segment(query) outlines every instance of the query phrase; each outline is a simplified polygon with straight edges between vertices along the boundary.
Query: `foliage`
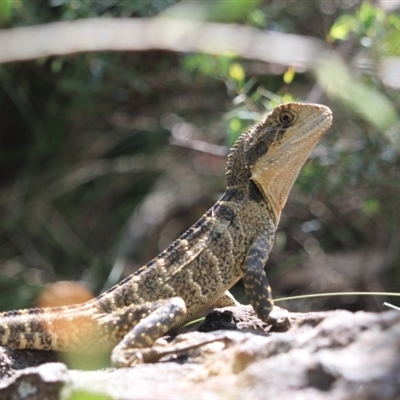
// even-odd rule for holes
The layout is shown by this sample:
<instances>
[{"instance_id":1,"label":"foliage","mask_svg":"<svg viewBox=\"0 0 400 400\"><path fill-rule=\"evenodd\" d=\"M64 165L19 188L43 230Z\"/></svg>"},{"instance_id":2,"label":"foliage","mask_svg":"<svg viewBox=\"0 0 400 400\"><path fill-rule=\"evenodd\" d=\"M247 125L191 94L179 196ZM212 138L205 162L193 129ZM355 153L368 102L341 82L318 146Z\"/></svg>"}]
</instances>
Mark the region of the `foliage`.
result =
<instances>
[{"instance_id":1,"label":"foliage","mask_svg":"<svg viewBox=\"0 0 400 400\"><path fill-rule=\"evenodd\" d=\"M339 2L295 2L291 0L234 2L226 0L207 2L93 0L5 1L0 4L0 25L8 28L57 21L99 17L153 17L162 13L184 18L227 23L233 22L273 31L313 36L328 41L334 52L324 65L315 66L314 75L288 67L268 65L236 57L193 54L180 55L157 51L142 53L100 53L42 59L31 62L0 66L0 154L1 170L0 202L4 210L0 233L0 309L29 306L44 284L63 279L80 281L97 293L148 260L199 217L223 189L224 158L220 156L244 130L280 102L308 100L327 104L334 110L335 124L303 169L283 216L269 265L274 266L272 287L278 292L288 294L306 290L335 290L398 288L400 275L399 254L393 243L398 239L399 157L399 133L395 125L400 102L398 88L387 84L380 72L380 63L388 57L400 56L400 18L396 12L388 12L369 3L354 1L350 8ZM341 280L326 277L320 281L304 269L310 262L317 271L324 262L319 257L332 253L348 254L364 249L378 249L382 257L382 272L376 269ZM217 145L201 152L191 149L198 142ZM374 306L353 301L340 306L351 308Z\"/></svg>"}]
</instances>

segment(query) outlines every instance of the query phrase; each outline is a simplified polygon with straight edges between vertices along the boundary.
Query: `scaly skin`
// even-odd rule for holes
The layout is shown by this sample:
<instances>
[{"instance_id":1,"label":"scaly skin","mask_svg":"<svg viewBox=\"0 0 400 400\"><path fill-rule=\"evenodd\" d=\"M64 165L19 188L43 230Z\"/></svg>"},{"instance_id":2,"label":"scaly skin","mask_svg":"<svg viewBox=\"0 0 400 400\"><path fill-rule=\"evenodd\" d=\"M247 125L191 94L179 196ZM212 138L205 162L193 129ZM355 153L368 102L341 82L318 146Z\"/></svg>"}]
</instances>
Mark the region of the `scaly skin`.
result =
<instances>
[{"instance_id":1,"label":"scaly skin","mask_svg":"<svg viewBox=\"0 0 400 400\"><path fill-rule=\"evenodd\" d=\"M0 313L0 345L7 346L17 349L32 349L93 352L99 349L112 349L112 362L118 366L128 366L140 361L152 361L149 348L157 338L215 307L238 304L227 291L242 277L248 298L258 316L268 322L273 302L264 267L273 244L275 232L286 200L300 169L318 141L331 124L332 118L331 111L325 106L311 104L289 103L277 107L262 120L237 140L228 158L226 191L219 201L196 223L159 255L139 270L93 300L79 305L53 308L20 310Z\"/></svg>"}]
</instances>

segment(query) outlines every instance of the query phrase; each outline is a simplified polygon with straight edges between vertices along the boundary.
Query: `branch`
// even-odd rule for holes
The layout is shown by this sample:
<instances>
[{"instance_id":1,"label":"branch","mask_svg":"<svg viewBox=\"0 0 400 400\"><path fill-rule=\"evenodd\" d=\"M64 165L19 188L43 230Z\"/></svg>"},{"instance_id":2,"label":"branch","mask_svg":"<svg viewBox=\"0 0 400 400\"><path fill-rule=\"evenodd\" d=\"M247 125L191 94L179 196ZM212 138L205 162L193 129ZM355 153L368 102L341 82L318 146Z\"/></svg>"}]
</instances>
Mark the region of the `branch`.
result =
<instances>
[{"instance_id":1,"label":"branch","mask_svg":"<svg viewBox=\"0 0 400 400\"><path fill-rule=\"evenodd\" d=\"M385 135L395 148L400 152L400 122L395 108L389 98L375 87L366 84L352 74L341 57L334 51L330 50L323 41L313 38L296 35L263 31L250 27L234 24L209 23L166 17L156 17L149 19L87 19L64 22L56 22L38 26L15 28L0 31L0 63L27 60L44 57L65 55L84 52L105 51L141 51L158 49L179 52L195 52L224 55L233 55L249 59L295 67L298 71L313 70L322 89L328 96L336 98L348 108L358 113L373 126Z\"/></svg>"},{"instance_id":2,"label":"branch","mask_svg":"<svg viewBox=\"0 0 400 400\"><path fill-rule=\"evenodd\" d=\"M0 63L28 60L45 57L65 55L84 52L105 51L141 51L157 49L179 52L197 52L213 54L235 55L250 59L293 66L302 69L308 69L315 64L325 46L323 42L317 39L294 35L261 31L254 28L234 24L206 23L163 17L157 17L150 19L87 19L0 30Z\"/></svg>"}]
</instances>

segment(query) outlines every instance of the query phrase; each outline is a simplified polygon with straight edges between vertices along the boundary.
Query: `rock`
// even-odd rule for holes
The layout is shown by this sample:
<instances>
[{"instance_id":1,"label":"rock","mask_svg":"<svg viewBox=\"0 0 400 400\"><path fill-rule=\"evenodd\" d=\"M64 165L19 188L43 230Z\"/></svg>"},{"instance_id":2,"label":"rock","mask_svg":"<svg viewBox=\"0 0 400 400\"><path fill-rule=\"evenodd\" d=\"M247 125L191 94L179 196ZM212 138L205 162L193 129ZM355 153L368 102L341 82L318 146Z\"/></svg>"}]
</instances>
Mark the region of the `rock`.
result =
<instances>
[{"instance_id":1,"label":"rock","mask_svg":"<svg viewBox=\"0 0 400 400\"><path fill-rule=\"evenodd\" d=\"M44 363L55 362L57 361L56 353L47 351L27 350L15 350L10 348L0 347L0 383L5 378L13 376L17 370L20 370L28 367L37 366Z\"/></svg>"},{"instance_id":2,"label":"rock","mask_svg":"<svg viewBox=\"0 0 400 400\"><path fill-rule=\"evenodd\" d=\"M192 332L180 334L168 344L154 344L161 350L180 345L180 354L167 355L156 364L141 364L131 368L115 369L111 368L94 371L67 370L61 363L47 364L19 371L11 378L6 378L0 387L0 399L35 399L40 397L21 397L21 382L29 382L28 388L38 388L36 394L49 387L48 399L69 399L75 394L101 394L101 399L147 399L171 397L175 399L198 398L223 398L336 399L380 399L388 400L400 398L400 312L390 311L379 314L362 312L339 311L311 313L286 313L292 325L287 332L271 332L269 326L259 320L247 305L216 310L208 316L201 329L207 331L211 327L218 328L219 324L232 329L207 332ZM54 369L53 379L48 373Z\"/></svg>"},{"instance_id":3,"label":"rock","mask_svg":"<svg viewBox=\"0 0 400 400\"><path fill-rule=\"evenodd\" d=\"M0 384L0 398L10 400L28 400L59 399L60 390L64 385L70 381L67 367L61 363L47 363L36 367L29 367L15 373L13 377L3 380Z\"/></svg>"}]
</instances>

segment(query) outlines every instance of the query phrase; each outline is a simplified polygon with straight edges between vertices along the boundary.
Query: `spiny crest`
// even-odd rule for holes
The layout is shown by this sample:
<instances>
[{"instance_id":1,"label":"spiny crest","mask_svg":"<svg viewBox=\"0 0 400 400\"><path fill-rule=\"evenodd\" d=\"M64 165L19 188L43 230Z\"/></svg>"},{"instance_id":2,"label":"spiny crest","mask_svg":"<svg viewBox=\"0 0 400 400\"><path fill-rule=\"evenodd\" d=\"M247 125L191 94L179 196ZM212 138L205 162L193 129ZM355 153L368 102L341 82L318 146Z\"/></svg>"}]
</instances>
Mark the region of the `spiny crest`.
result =
<instances>
[{"instance_id":1,"label":"spiny crest","mask_svg":"<svg viewBox=\"0 0 400 400\"><path fill-rule=\"evenodd\" d=\"M235 142L231 149L227 159L226 175L230 175L233 171L234 164L236 163L238 157L242 155L244 147L245 147L244 144L247 138L251 133L251 128L250 130L246 132L241 134Z\"/></svg>"},{"instance_id":2,"label":"spiny crest","mask_svg":"<svg viewBox=\"0 0 400 400\"><path fill-rule=\"evenodd\" d=\"M252 133L253 128L245 133L241 134L234 144L229 153L227 162L226 173L227 186L232 187L237 186L243 178L238 177L239 174L244 175L244 179L249 176L250 172L249 167L245 161L244 155L247 141L249 137Z\"/></svg>"}]
</instances>

